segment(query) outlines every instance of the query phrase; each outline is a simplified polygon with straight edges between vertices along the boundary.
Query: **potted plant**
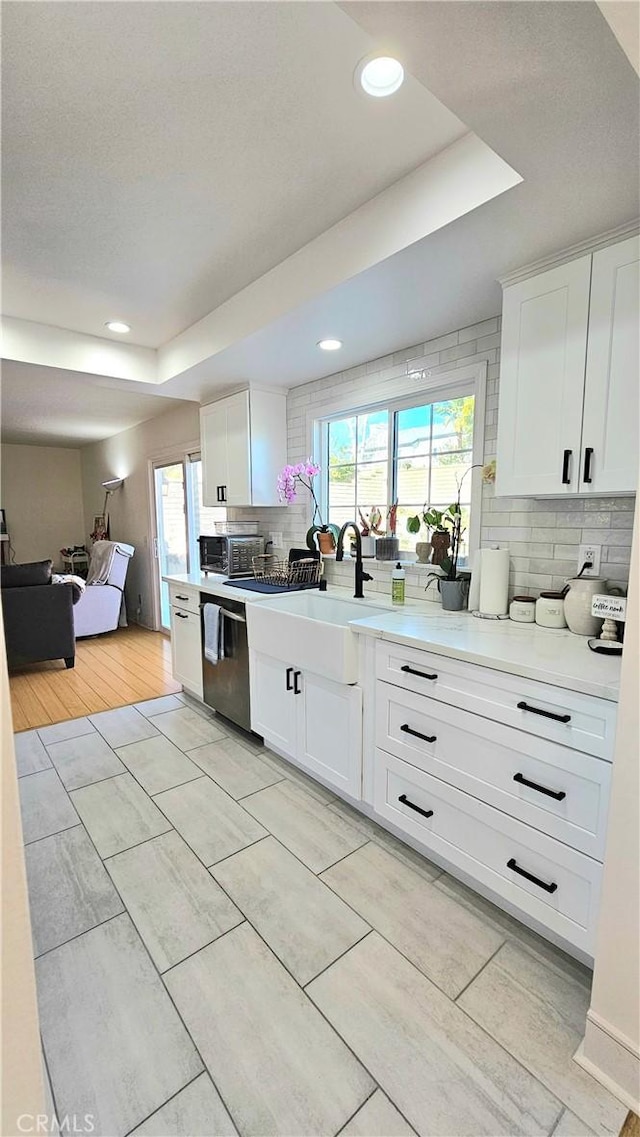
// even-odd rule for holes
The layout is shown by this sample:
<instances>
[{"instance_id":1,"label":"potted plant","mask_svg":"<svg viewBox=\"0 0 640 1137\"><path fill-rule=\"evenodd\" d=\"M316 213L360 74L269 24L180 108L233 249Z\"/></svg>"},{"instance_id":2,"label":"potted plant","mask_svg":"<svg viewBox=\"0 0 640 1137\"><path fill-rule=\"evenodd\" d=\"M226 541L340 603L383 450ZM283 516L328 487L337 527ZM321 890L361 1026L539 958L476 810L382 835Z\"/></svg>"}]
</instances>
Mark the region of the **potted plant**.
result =
<instances>
[{"instance_id":1,"label":"potted plant","mask_svg":"<svg viewBox=\"0 0 640 1137\"><path fill-rule=\"evenodd\" d=\"M376 541L375 555L377 560L384 561L397 561L399 554L399 541L396 536L397 514L398 504L396 500L390 507L387 512L387 521L388 535L380 534Z\"/></svg>"},{"instance_id":2,"label":"potted plant","mask_svg":"<svg viewBox=\"0 0 640 1137\"><path fill-rule=\"evenodd\" d=\"M310 492L313 504L312 527L307 531L306 540L308 548L313 551L319 550L325 554L332 553L335 549L339 529L334 525L327 525L322 522L318 502L314 491L313 480L322 468L309 457L305 462L285 466L278 476L277 485L279 500L293 505L297 499L298 485L301 485ZM320 523L316 525L316 517Z\"/></svg>"},{"instance_id":3,"label":"potted plant","mask_svg":"<svg viewBox=\"0 0 640 1137\"><path fill-rule=\"evenodd\" d=\"M458 564L461 540L465 530L462 525L461 499L461 490L465 477L475 468L482 468L484 482L489 483L495 481L495 459L486 465L476 464L469 467L457 483L458 489L456 500L443 511L423 508L422 520L426 525L435 527L431 538L433 547L432 563L439 565L440 572L430 574L427 583L426 588L432 579L437 579L443 610L458 611L464 607L469 581L458 574ZM408 519L407 526L409 532L417 533L420 528L420 516L415 516Z\"/></svg>"},{"instance_id":4,"label":"potted plant","mask_svg":"<svg viewBox=\"0 0 640 1137\"><path fill-rule=\"evenodd\" d=\"M458 611L464 608L468 581L458 575L458 563L461 539L465 531L462 525L459 487L457 500L441 513L439 522L448 538L447 545L439 563L440 573L431 573L427 581L427 587L432 579L437 579L443 610ZM445 524L449 526L449 530L444 529ZM443 530L436 530L435 536Z\"/></svg>"},{"instance_id":5,"label":"potted plant","mask_svg":"<svg viewBox=\"0 0 640 1137\"><path fill-rule=\"evenodd\" d=\"M358 510L361 528L361 545L363 557L373 557L375 553L375 534L381 519L380 511L375 506L368 515L364 515L360 507Z\"/></svg>"},{"instance_id":6,"label":"potted plant","mask_svg":"<svg viewBox=\"0 0 640 1137\"><path fill-rule=\"evenodd\" d=\"M431 535L429 541L416 543L416 554L420 563L428 563L431 558L431 563L440 564L447 553L451 537L445 523L446 511L440 511L434 508L429 508L424 504L422 514L407 518L407 529L410 534L418 534L423 523Z\"/></svg>"}]
</instances>

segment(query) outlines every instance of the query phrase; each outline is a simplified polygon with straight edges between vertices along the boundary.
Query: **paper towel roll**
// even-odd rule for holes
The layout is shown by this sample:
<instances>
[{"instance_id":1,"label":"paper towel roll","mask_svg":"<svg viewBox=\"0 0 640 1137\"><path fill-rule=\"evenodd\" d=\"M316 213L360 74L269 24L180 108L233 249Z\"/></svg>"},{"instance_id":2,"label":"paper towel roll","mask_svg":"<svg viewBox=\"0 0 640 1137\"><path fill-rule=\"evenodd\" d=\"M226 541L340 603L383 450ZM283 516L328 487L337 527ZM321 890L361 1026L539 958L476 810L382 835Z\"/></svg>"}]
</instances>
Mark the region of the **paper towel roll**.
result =
<instances>
[{"instance_id":1,"label":"paper towel roll","mask_svg":"<svg viewBox=\"0 0 640 1137\"><path fill-rule=\"evenodd\" d=\"M499 616L506 614L508 609L508 594L510 557L508 549L492 548L483 548L481 552L479 611L483 614Z\"/></svg>"}]
</instances>

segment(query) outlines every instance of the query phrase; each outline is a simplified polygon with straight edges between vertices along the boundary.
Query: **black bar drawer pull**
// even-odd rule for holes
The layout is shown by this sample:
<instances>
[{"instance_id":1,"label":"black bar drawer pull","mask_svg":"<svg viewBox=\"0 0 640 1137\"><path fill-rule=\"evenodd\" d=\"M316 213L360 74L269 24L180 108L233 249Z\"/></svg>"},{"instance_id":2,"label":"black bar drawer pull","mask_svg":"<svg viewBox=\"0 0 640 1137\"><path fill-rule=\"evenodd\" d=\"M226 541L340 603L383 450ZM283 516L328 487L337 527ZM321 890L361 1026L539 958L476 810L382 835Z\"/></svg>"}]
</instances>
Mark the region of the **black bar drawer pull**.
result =
<instances>
[{"instance_id":1,"label":"black bar drawer pull","mask_svg":"<svg viewBox=\"0 0 640 1137\"><path fill-rule=\"evenodd\" d=\"M302 692L298 684L298 680L301 674L300 670L296 670L293 677L294 681L294 694L298 695Z\"/></svg>"},{"instance_id":2,"label":"black bar drawer pull","mask_svg":"<svg viewBox=\"0 0 640 1137\"><path fill-rule=\"evenodd\" d=\"M514 775L513 780L518 783L533 789L558 801L563 800L566 796L566 791L554 791L538 784L527 779L519 772Z\"/></svg>"},{"instance_id":3,"label":"black bar drawer pull","mask_svg":"<svg viewBox=\"0 0 640 1137\"><path fill-rule=\"evenodd\" d=\"M571 480L569 473L569 466L572 453L571 449L565 449L563 457L562 478L562 484L570 484Z\"/></svg>"},{"instance_id":4,"label":"black bar drawer pull","mask_svg":"<svg viewBox=\"0 0 640 1137\"><path fill-rule=\"evenodd\" d=\"M558 721L565 724L571 721L571 714L559 714L531 706L524 701L519 701L516 708Z\"/></svg>"},{"instance_id":5,"label":"black bar drawer pull","mask_svg":"<svg viewBox=\"0 0 640 1137\"><path fill-rule=\"evenodd\" d=\"M180 595L176 594L176 598L177 600L188 601L189 597L184 595Z\"/></svg>"},{"instance_id":6,"label":"black bar drawer pull","mask_svg":"<svg viewBox=\"0 0 640 1137\"><path fill-rule=\"evenodd\" d=\"M431 674L422 672L418 670L414 669L408 665L402 665L400 669L402 672L414 675L425 679L432 680L436 680L439 676L436 674Z\"/></svg>"},{"instance_id":7,"label":"black bar drawer pull","mask_svg":"<svg viewBox=\"0 0 640 1137\"><path fill-rule=\"evenodd\" d=\"M286 670L286 690L289 692L293 690L291 683L291 677L295 668L289 666Z\"/></svg>"},{"instance_id":8,"label":"black bar drawer pull","mask_svg":"<svg viewBox=\"0 0 640 1137\"><path fill-rule=\"evenodd\" d=\"M400 728L401 731L425 741L431 743L436 741L437 736L427 736L413 729L407 724L403 724Z\"/></svg>"},{"instance_id":9,"label":"black bar drawer pull","mask_svg":"<svg viewBox=\"0 0 640 1137\"><path fill-rule=\"evenodd\" d=\"M222 499L221 492L222 488L220 485L216 487L216 491L217 501L221 503Z\"/></svg>"},{"instance_id":10,"label":"black bar drawer pull","mask_svg":"<svg viewBox=\"0 0 640 1137\"><path fill-rule=\"evenodd\" d=\"M176 618L187 619L189 618L188 615L181 612L176 612L174 613L176 617Z\"/></svg>"},{"instance_id":11,"label":"black bar drawer pull","mask_svg":"<svg viewBox=\"0 0 640 1137\"><path fill-rule=\"evenodd\" d=\"M427 818L433 816L434 810L424 810L419 806L409 801L406 794L399 795L398 801Z\"/></svg>"},{"instance_id":12,"label":"black bar drawer pull","mask_svg":"<svg viewBox=\"0 0 640 1137\"><path fill-rule=\"evenodd\" d=\"M585 447L583 481L586 483L592 483L591 468L591 464L593 453L593 447Z\"/></svg>"},{"instance_id":13,"label":"black bar drawer pull","mask_svg":"<svg viewBox=\"0 0 640 1137\"><path fill-rule=\"evenodd\" d=\"M513 857L507 863L507 868L520 875L544 890L549 893L553 893L557 890L558 886L556 882L548 883L543 881L519 866Z\"/></svg>"}]
</instances>

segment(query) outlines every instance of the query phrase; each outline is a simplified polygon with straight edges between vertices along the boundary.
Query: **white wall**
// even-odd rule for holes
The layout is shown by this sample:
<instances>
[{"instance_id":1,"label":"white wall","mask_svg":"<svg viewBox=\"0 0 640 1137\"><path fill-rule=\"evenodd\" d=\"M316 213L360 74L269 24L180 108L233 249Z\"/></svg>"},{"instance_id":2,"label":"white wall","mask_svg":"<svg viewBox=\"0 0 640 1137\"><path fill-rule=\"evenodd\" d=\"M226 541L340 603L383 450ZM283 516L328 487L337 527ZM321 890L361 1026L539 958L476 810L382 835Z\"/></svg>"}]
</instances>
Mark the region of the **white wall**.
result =
<instances>
[{"instance_id":1,"label":"white wall","mask_svg":"<svg viewBox=\"0 0 640 1137\"><path fill-rule=\"evenodd\" d=\"M139 622L154 627L152 576L155 567L151 539L151 500L149 480L149 459L180 457L185 448L199 445L199 406L194 403L181 406L101 442L84 447L82 451L82 474L85 532L89 534L94 515L102 511L105 496L100 484L109 477L125 478L123 487L112 495L109 502L110 536L133 545L136 551L129 567L125 592L130 620L135 618L140 605Z\"/></svg>"},{"instance_id":2,"label":"white wall","mask_svg":"<svg viewBox=\"0 0 640 1137\"><path fill-rule=\"evenodd\" d=\"M0 608L0 720L2 871L2 925L0 994L2 1007L2 1105L0 1132L7 1135L20 1133L18 1118L22 1115L34 1116L42 1113L45 1103L30 919L16 768L12 719L1 607Z\"/></svg>"},{"instance_id":3,"label":"white wall","mask_svg":"<svg viewBox=\"0 0 640 1137\"><path fill-rule=\"evenodd\" d=\"M625 644L622 662L621 684L603 884L598 927L593 987L583 1051L578 1060L636 1112L640 1113L640 730L638 693L640 689L640 542L636 537L632 558Z\"/></svg>"},{"instance_id":4,"label":"white wall","mask_svg":"<svg viewBox=\"0 0 640 1137\"><path fill-rule=\"evenodd\" d=\"M85 543L85 533L80 450L54 447L2 444L1 451L0 505L5 510L7 526L16 563L35 561L51 558L55 566L60 567L60 548Z\"/></svg>"}]
</instances>

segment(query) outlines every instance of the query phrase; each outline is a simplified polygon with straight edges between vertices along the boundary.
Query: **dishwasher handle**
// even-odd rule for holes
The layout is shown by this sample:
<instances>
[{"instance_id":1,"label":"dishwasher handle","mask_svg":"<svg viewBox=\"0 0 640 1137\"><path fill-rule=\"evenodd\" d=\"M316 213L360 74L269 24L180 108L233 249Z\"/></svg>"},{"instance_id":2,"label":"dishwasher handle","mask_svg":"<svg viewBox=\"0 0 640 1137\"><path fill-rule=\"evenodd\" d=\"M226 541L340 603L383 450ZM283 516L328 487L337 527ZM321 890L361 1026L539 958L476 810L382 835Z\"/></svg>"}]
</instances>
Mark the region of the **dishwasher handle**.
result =
<instances>
[{"instance_id":1,"label":"dishwasher handle","mask_svg":"<svg viewBox=\"0 0 640 1137\"><path fill-rule=\"evenodd\" d=\"M222 607L220 609L221 615L231 620L242 624L246 624L246 619ZM200 608L201 610L205 607L207 602L200 604Z\"/></svg>"},{"instance_id":2,"label":"dishwasher handle","mask_svg":"<svg viewBox=\"0 0 640 1137\"><path fill-rule=\"evenodd\" d=\"M242 624L246 624L246 618L242 616L236 614L224 608L221 608L221 615L235 622Z\"/></svg>"}]
</instances>

